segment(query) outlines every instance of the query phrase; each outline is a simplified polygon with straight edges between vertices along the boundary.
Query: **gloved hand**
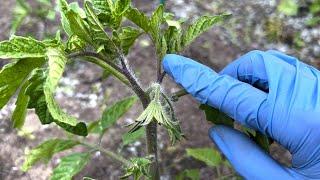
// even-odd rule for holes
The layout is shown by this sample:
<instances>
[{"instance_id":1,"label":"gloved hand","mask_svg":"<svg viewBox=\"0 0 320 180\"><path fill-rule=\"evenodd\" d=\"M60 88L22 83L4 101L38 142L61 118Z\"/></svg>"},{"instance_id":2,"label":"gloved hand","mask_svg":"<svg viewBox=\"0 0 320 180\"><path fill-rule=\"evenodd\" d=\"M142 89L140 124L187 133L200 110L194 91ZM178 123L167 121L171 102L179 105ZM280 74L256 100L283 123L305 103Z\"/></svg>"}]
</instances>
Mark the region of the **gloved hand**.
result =
<instances>
[{"instance_id":1,"label":"gloved hand","mask_svg":"<svg viewBox=\"0 0 320 180\"><path fill-rule=\"evenodd\" d=\"M270 137L288 149L292 155L292 167L284 167L273 159L245 135L237 130L222 125L216 126L209 130L209 135L240 175L247 179L272 179L276 180L295 179L320 179L320 71L291 57L276 51L252 51L241 57L229 65L218 74L211 69L190 59L176 55L168 55L164 58L163 65L165 70L177 83L181 85L192 95L203 104L207 104L222 111L243 125L259 131Z\"/></svg>"}]
</instances>

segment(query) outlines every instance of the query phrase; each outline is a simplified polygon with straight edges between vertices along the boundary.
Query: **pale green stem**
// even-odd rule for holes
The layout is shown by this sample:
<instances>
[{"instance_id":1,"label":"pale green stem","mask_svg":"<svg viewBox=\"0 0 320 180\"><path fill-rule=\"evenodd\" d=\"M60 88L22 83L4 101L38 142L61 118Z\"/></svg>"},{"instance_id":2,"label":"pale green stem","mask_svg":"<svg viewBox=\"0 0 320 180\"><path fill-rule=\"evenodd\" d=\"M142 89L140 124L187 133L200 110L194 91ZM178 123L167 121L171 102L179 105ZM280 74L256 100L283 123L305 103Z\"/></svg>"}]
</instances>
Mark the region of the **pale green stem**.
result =
<instances>
[{"instance_id":1,"label":"pale green stem","mask_svg":"<svg viewBox=\"0 0 320 180\"><path fill-rule=\"evenodd\" d=\"M83 142L81 142L81 144L90 148L94 150L95 150L99 151L116 160L128 167L128 166L132 165L130 164L132 163L123 157L113 152L103 148L100 146L98 146L90 144Z\"/></svg>"}]
</instances>

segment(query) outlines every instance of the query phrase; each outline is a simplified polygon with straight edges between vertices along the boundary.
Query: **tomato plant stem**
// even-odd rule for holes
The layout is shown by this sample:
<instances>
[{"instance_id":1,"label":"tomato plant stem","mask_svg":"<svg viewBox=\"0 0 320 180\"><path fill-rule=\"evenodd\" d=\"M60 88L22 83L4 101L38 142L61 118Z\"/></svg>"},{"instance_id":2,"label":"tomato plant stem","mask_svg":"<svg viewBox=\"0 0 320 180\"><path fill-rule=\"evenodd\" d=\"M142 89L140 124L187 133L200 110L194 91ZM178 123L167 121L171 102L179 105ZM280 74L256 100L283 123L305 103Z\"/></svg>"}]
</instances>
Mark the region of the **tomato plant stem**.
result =
<instances>
[{"instance_id":1,"label":"tomato plant stem","mask_svg":"<svg viewBox=\"0 0 320 180\"><path fill-rule=\"evenodd\" d=\"M130 166L131 164L131 162L127 160L123 157L109 150L105 149L100 146L98 146L90 144L83 142L81 142L81 144L90 148L91 149L99 151L105 154L113 159L117 160L118 161L126 166Z\"/></svg>"},{"instance_id":2,"label":"tomato plant stem","mask_svg":"<svg viewBox=\"0 0 320 180\"><path fill-rule=\"evenodd\" d=\"M157 125L155 121L152 121L146 128L146 135L147 149L148 155L152 156L153 157L153 161L150 168L150 172L152 177L152 179L156 180L160 179L159 170L158 158L157 145ZM129 69L128 69L126 60L124 56L120 54L120 60L125 75L128 79L133 89L133 90L139 98L141 102L144 109L146 109L150 102L150 100L147 93L143 90Z\"/></svg>"}]
</instances>

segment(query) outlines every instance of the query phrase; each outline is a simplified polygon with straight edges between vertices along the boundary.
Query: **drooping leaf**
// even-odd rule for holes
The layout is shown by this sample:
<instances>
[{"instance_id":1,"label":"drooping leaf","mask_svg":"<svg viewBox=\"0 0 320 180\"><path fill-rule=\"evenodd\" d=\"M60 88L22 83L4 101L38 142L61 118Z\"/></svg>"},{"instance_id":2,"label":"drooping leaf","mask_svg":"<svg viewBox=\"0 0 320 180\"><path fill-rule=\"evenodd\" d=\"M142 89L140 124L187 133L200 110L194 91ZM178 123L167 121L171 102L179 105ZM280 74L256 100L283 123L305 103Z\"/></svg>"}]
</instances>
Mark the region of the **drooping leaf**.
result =
<instances>
[{"instance_id":1,"label":"drooping leaf","mask_svg":"<svg viewBox=\"0 0 320 180\"><path fill-rule=\"evenodd\" d=\"M122 144L125 145L123 146L128 145L136 141L145 136L146 133L145 128L141 128L136 131L131 133L129 132L123 135L122 138Z\"/></svg>"},{"instance_id":2,"label":"drooping leaf","mask_svg":"<svg viewBox=\"0 0 320 180\"><path fill-rule=\"evenodd\" d=\"M45 57L46 47L44 46L46 45L41 42L29 37L28 38L24 37L17 36L13 36L10 40L6 41L0 42L0 58L4 59L8 59L10 58L14 59L31 58L36 58Z\"/></svg>"},{"instance_id":3,"label":"drooping leaf","mask_svg":"<svg viewBox=\"0 0 320 180\"><path fill-rule=\"evenodd\" d=\"M51 178L51 180L72 180L73 176L74 176L80 172L86 165L89 162L90 158L90 154L88 153L75 153L61 158L61 162L59 164L53 171Z\"/></svg>"},{"instance_id":4,"label":"drooping leaf","mask_svg":"<svg viewBox=\"0 0 320 180\"><path fill-rule=\"evenodd\" d=\"M188 27L184 32L182 36L182 43L181 48L183 49L187 47L189 45L198 37L203 33L210 29L213 25L217 23L222 21L231 16L230 14L220 14L222 15L210 16L203 16L199 18Z\"/></svg>"},{"instance_id":5,"label":"drooping leaf","mask_svg":"<svg viewBox=\"0 0 320 180\"><path fill-rule=\"evenodd\" d=\"M214 108L208 105L204 105L204 104L200 106L200 109L204 111L207 120L217 125L225 125L231 127L233 127L233 122L234 122L231 118Z\"/></svg>"},{"instance_id":6,"label":"drooping leaf","mask_svg":"<svg viewBox=\"0 0 320 180\"><path fill-rule=\"evenodd\" d=\"M87 135L87 131L86 126L84 123L78 123L76 118L72 117L66 113L61 109L57 103L54 98L54 93L59 81L63 74L67 59L62 51L57 48L48 48L47 53L49 67L48 68L48 73L47 78L44 85L44 92L45 98L47 105L47 107L56 124L78 135L86 136Z\"/></svg>"},{"instance_id":7,"label":"drooping leaf","mask_svg":"<svg viewBox=\"0 0 320 180\"><path fill-rule=\"evenodd\" d=\"M39 69L34 72L35 74L30 84L26 89L25 91L25 95L30 97L29 100L27 108L30 109L34 109L42 124L49 124L53 122L54 122L54 120L50 114L49 110L48 109L43 90L44 83L46 79L46 76L44 70L40 69Z\"/></svg>"},{"instance_id":8,"label":"drooping leaf","mask_svg":"<svg viewBox=\"0 0 320 180\"><path fill-rule=\"evenodd\" d=\"M54 91L58 85L59 81L61 78L63 74L67 60L63 51L57 48L48 48L46 54L48 58L48 75L46 83L47 88L51 91Z\"/></svg>"},{"instance_id":9,"label":"drooping leaf","mask_svg":"<svg viewBox=\"0 0 320 180\"><path fill-rule=\"evenodd\" d=\"M141 31L135 28L131 27L124 27L119 35L119 38L121 42L121 46L125 54L129 54L128 53L130 49L133 45L136 40L142 33Z\"/></svg>"},{"instance_id":10,"label":"drooping leaf","mask_svg":"<svg viewBox=\"0 0 320 180\"><path fill-rule=\"evenodd\" d=\"M44 63L44 59L40 58L28 58L26 59L21 59L12 63L8 64L1 69L0 74L0 109L6 104L15 93L18 89L22 83L27 77L34 68L41 67Z\"/></svg>"},{"instance_id":11,"label":"drooping leaf","mask_svg":"<svg viewBox=\"0 0 320 180\"><path fill-rule=\"evenodd\" d=\"M188 156L190 156L205 163L209 166L211 167L215 167L222 163L222 159L221 156L218 151L217 151L212 148L195 148L193 149L187 149L186 151Z\"/></svg>"},{"instance_id":12,"label":"drooping leaf","mask_svg":"<svg viewBox=\"0 0 320 180\"><path fill-rule=\"evenodd\" d=\"M132 158L130 159L131 165L128 167L126 167L126 174L121 177L121 179L123 179L127 178L131 176L136 180L138 180L142 177L150 178L149 167L151 163L151 160L148 158Z\"/></svg>"},{"instance_id":13,"label":"drooping leaf","mask_svg":"<svg viewBox=\"0 0 320 180\"><path fill-rule=\"evenodd\" d=\"M53 139L46 141L36 147L26 154L26 158L21 170L25 171L29 170L32 166L41 161L44 161L46 164L55 154L65 150L70 149L79 144L79 142L71 140L56 139Z\"/></svg>"},{"instance_id":14,"label":"drooping leaf","mask_svg":"<svg viewBox=\"0 0 320 180\"><path fill-rule=\"evenodd\" d=\"M134 23L139 27L145 31L146 32L148 32L150 28L149 23L149 19L145 14L141 12L136 8L134 8L130 7L128 11L126 13L126 18L127 18Z\"/></svg>"},{"instance_id":15,"label":"drooping leaf","mask_svg":"<svg viewBox=\"0 0 320 180\"><path fill-rule=\"evenodd\" d=\"M38 69L34 69L31 74L29 78L25 81L21 88L20 92L17 99L16 106L13 113L12 117L13 125L14 128L22 128L22 127L24 124L27 111L27 108L30 100L30 96L26 94L26 91L29 86L36 81L39 77Z\"/></svg>"},{"instance_id":16,"label":"drooping leaf","mask_svg":"<svg viewBox=\"0 0 320 180\"><path fill-rule=\"evenodd\" d=\"M137 99L137 97L133 96L131 97L129 97L117 102L111 106L106 109L103 113L102 118L97 122L99 123L95 123L93 127L89 127L93 130L91 131L94 132L104 133L105 130L109 128L122 116L133 106Z\"/></svg>"},{"instance_id":17,"label":"drooping leaf","mask_svg":"<svg viewBox=\"0 0 320 180\"><path fill-rule=\"evenodd\" d=\"M185 179L192 180L199 180L200 178L200 170L198 169L189 169L185 170L178 175L175 179L176 180L187 180Z\"/></svg>"}]
</instances>

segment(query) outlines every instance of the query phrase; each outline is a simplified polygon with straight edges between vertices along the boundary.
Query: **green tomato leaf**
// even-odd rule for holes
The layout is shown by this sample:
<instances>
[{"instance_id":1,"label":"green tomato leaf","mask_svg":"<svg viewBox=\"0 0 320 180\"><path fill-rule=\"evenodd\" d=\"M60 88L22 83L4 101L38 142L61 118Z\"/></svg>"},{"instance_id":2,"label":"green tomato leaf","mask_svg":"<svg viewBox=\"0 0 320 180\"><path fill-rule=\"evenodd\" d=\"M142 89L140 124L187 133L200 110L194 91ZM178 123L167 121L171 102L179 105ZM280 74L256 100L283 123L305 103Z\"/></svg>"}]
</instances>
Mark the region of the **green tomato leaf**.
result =
<instances>
[{"instance_id":1,"label":"green tomato leaf","mask_svg":"<svg viewBox=\"0 0 320 180\"><path fill-rule=\"evenodd\" d=\"M42 124L49 124L54 121L48 109L43 90L43 86L46 78L44 70L40 69L36 70L35 70L34 74L33 79L30 83L30 85L26 88L25 93L25 95L30 97L29 100L27 108L30 109L35 109L35 111L39 118Z\"/></svg>"},{"instance_id":2,"label":"green tomato leaf","mask_svg":"<svg viewBox=\"0 0 320 180\"><path fill-rule=\"evenodd\" d=\"M192 157L205 163L209 166L211 167L215 167L219 165L223 162L221 156L218 151L217 151L212 148L196 148L192 149L187 149L187 155Z\"/></svg>"},{"instance_id":3,"label":"green tomato leaf","mask_svg":"<svg viewBox=\"0 0 320 180\"><path fill-rule=\"evenodd\" d=\"M113 27L116 23L115 17L113 17L113 15L111 11L112 8L113 10L113 3L112 1L100 0L92 0L93 6L94 9L97 10L97 13L96 13L101 23L105 26Z\"/></svg>"},{"instance_id":4,"label":"green tomato leaf","mask_svg":"<svg viewBox=\"0 0 320 180\"><path fill-rule=\"evenodd\" d=\"M145 32L149 32L150 27L149 24L149 19L145 14L141 12L136 8L134 8L130 7L126 13L125 15L126 17L127 18L134 23L139 27L145 31Z\"/></svg>"},{"instance_id":5,"label":"green tomato leaf","mask_svg":"<svg viewBox=\"0 0 320 180\"><path fill-rule=\"evenodd\" d=\"M70 37L74 34L73 33L70 26L69 22L66 16L66 15L69 10L70 9L66 0L58 0L57 2L59 10L61 14L61 23L64 30L69 37Z\"/></svg>"},{"instance_id":6,"label":"green tomato leaf","mask_svg":"<svg viewBox=\"0 0 320 180\"><path fill-rule=\"evenodd\" d=\"M88 43L92 44L92 39L89 33L89 28L88 26L82 17L85 16L85 15L82 9L76 5L74 4L70 6L72 7L69 6L66 0L59 0L58 3L59 8L61 13L61 22L65 32L67 33L70 38L73 35L77 35L80 39Z\"/></svg>"},{"instance_id":7,"label":"green tomato leaf","mask_svg":"<svg viewBox=\"0 0 320 180\"><path fill-rule=\"evenodd\" d=\"M79 144L79 142L71 140L56 139L52 139L47 141L46 141L36 147L26 154L26 158L22 168L23 171L28 171L32 166L41 161L43 161L46 163L50 162L49 161L55 154L65 150L70 149Z\"/></svg>"},{"instance_id":8,"label":"green tomato leaf","mask_svg":"<svg viewBox=\"0 0 320 180\"><path fill-rule=\"evenodd\" d=\"M156 43L156 47L160 46L162 40L161 39L161 30L160 30L162 22L163 22L164 18L164 6L162 5L160 5L153 13L150 19L150 29L149 31L152 37L154 42Z\"/></svg>"},{"instance_id":9,"label":"green tomato leaf","mask_svg":"<svg viewBox=\"0 0 320 180\"><path fill-rule=\"evenodd\" d=\"M13 18L11 22L11 28L10 33L11 35L15 34L18 29L19 29L22 24L24 20L27 16L29 12L30 7L29 7L24 0L17 0L16 3L16 5L13 11Z\"/></svg>"},{"instance_id":10,"label":"green tomato leaf","mask_svg":"<svg viewBox=\"0 0 320 180\"><path fill-rule=\"evenodd\" d=\"M129 97L117 102L111 106L106 109L103 113L102 117L98 122L93 124L93 128L91 125L90 130L91 128L93 133L94 132L104 133L105 130L109 128L120 118L133 106L137 99L137 97L133 96L131 97Z\"/></svg>"},{"instance_id":11,"label":"green tomato leaf","mask_svg":"<svg viewBox=\"0 0 320 180\"><path fill-rule=\"evenodd\" d=\"M60 163L59 164L53 171L53 173L51 177L51 180L72 180L73 176L74 176L80 172L86 165L89 162L90 158L90 154L88 153L76 153L69 155L62 158Z\"/></svg>"},{"instance_id":12,"label":"green tomato leaf","mask_svg":"<svg viewBox=\"0 0 320 180\"><path fill-rule=\"evenodd\" d=\"M138 130L131 133L129 133L129 132L123 135L122 137L122 141L124 146L127 145L131 144L131 143L135 142L141 138L145 136L146 133L145 128L142 128L138 129Z\"/></svg>"},{"instance_id":13,"label":"green tomato leaf","mask_svg":"<svg viewBox=\"0 0 320 180\"><path fill-rule=\"evenodd\" d=\"M103 13L107 13L107 14L111 13L111 9L112 8L109 8L113 6L113 2L111 5L110 2L111 1L103 0L92 0L92 1L94 8L98 10Z\"/></svg>"},{"instance_id":14,"label":"green tomato leaf","mask_svg":"<svg viewBox=\"0 0 320 180\"><path fill-rule=\"evenodd\" d=\"M69 8L78 14L79 14L79 15L82 19L86 18L86 14L84 10L79 6L78 2L73 2L69 4Z\"/></svg>"},{"instance_id":15,"label":"green tomato leaf","mask_svg":"<svg viewBox=\"0 0 320 180\"><path fill-rule=\"evenodd\" d=\"M116 15L120 16L126 12L129 8L131 5L131 0L116 0L114 6L114 10Z\"/></svg>"},{"instance_id":16,"label":"green tomato leaf","mask_svg":"<svg viewBox=\"0 0 320 180\"><path fill-rule=\"evenodd\" d=\"M119 40L120 38L122 48L125 54L128 54L129 51L131 47L132 47L136 40L142 33L141 31L135 28L131 27L124 27L119 35Z\"/></svg>"},{"instance_id":17,"label":"green tomato leaf","mask_svg":"<svg viewBox=\"0 0 320 180\"><path fill-rule=\"evenodd\" d=\"M88 1L86 1L85 4L85 11L87 15L87 21L90 27L90 34L93 39L93 44L97 51L100 50L98 51L104 50L107 56L108 55L112 57L116 54L116 50L114 45L111 39L104 30L104 28L103 26L96 15L93 9ZM102 50L101 48L102 46Z\"/></svg>"},{"instance_id":18,"label":"green tomato leaf","mask_svg":"<svg viewBox=\"0 0 320 180\"><path fill-rule=\"evenodd\" d=\"M85 46L86 48L86 43L80 38L76 35L72 35L68 40L67 43L67 47L66 51L69 52L75 52L84 50Z\"/></svg>"},{"instance_id":19,"label":"green tomato leaf","mask_svg":"<svg viewBox=\"0 0 320 180\"><path fill-rule=\"evenodd\" d=\"M24 58L34 58L45 57L46 47L43 43L34 39L29 37L27 38L25 37L13 36L10 40L6 41L0 42L0 58L4 59L13 58L19 59Z\"/></svg>"},{"instance_id":20,"label":"green tomato leaf","mask_svg":"<svg viewBox=\"0 0 320 180\"><path fill-rule=\"evenodd\" d=\"M49 67L47 78L44 85L44 94L48 109L51 115L55 121L55 123L64 128L68 128L66 130L72 131L74 133L78 135L86 136L87 135L87 131L86 126L84 123L77 123L77 119L68 115L61 109L57 103L54 98L54 92L57 86L59 81L63 74L67 59L64 54L60 49L54 48L48 48L47 52L47 56L49 60L48 65L49 63Z\"/></svg>"},{"instance_id":21,"label":"green tomato leaf","mask_svg":"<svg viewBox=\"0 0 320 180\"><path fill-rule=\"evenodd\" d=\"M189 26L184 32L182 36L182 41L181 50L185 49L188 45L189 45L198 37L203 33L210 29L211 27L217 23L222 21L231 16L230 14L220 14L222 15L210 16L203 16L198 19Z\"/></svg>"},{"instance_id":22,"label":"green tomato leaf","mask_svg":"<svg viewBox=\"0 0 320 180\"><path fill-rule=\"evenodd\" d=\"M71 35L75 34L76 35L86 42L92 44L92 38L90 35L88 26L80 16L80 15L72 10L70 10L66 12L65 16L68 22L67 24L71 27L64 28L66 29L70 29L71 30L71 34L68 35Z\"/></svg>"},{"instance_id":23,"label":"green tomato leaf","mask_svg":"<svg viewBox=\"0 0 320 180\"><path fill-rule=\"evenodd\" d=\"M181 46L182 42L180 41L182 40L181 37L182 33L181 29L176 29L178 28L174 26L170 26L165 32L165 36L167 47L167 53L177 53L182 49Z\"/></svg>"},{"instance_id":24,"label":"green tomato leaf","mask_svg":"<svg viewBox=\"0 0 320 180\"><path fill-rule=\"evenodd\" d=\"M34 69L31 74L29 78L26 81L21 88L20 92L17 99L16 106L13 113L12 117L13 125L14 128L22 128L22 127L24 124L28 106L30 100L30 96L26 94L26 91L29 86L36 81L39 77L38 69Z\"/></svg>"},{"instance_id":25,"label":"green tomato leaf","mask_svg":"<svg viewBox=\"0 0 320 180\"><path fill-rule=\"evenodd\" d=\"M233 119L232 119L216 109L208 105L203 105L205 104L201 105L200 104L200 109L203 110L206 116L207 121L209 121L217 125L227 125L225 126L233 127L233 123L234 123Z\"/></svg>"},{"instance_id":26,"label":"green tomato leaf","mask_svg":"<svg viewBox=\"0 0 320 180\"><path fill-rule=\"evenodd\" d=\"M161 36L159 41L157 45L156 44L156 48L158 59L159 61L163 61L162 60L167 53L168 49L166 40L164 36Z\"/></svg>"},{"instance_id":27,"label":"green tomato leaf","mask_svg":"<svg viewBox=\"0 0 320 180\"><path fill-rule=\"evenodd\" d=\"M0 74L0 109L6 104L15 93L18 89L24 80L25 80L32 70L43 65L45 61L41 58L29 58L25 59L21 59L9 64L8 64L1 69Z\"/></svg>"},{"instance_id":28,"label":"green tomato leaf","mask_svg":"<svg viewBox=\"0 0 320 180\"><path fill-rule=\"evenodd\" d=\"M167 52L167 44L166 40L161 31L161 27L162 23L165 19L164 18L164 6L162 5L160 5L153 13L150 19L150 26L149 33L150 33L154 43L155 43L156 51L158 58L161 61Z\"/></svg>"}]
</instances>

